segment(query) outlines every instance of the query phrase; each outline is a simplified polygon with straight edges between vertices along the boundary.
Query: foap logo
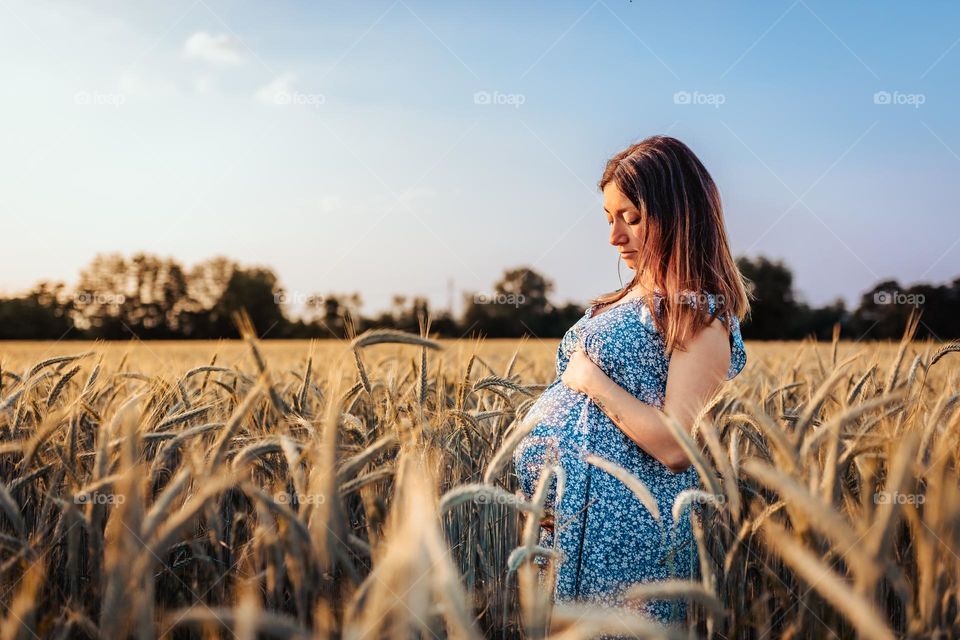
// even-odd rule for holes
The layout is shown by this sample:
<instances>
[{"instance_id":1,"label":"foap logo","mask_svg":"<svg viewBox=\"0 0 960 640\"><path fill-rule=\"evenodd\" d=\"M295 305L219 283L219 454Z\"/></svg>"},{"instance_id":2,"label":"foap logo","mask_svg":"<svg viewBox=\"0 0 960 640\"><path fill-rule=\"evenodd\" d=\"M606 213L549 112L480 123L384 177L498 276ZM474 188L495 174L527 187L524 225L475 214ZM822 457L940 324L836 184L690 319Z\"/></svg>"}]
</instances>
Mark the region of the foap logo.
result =
<instances>
[{"instance_id":1,"label":"foap logo","mask_svg":"<svg viewBox=\"0 0 960 640\"><path fill-rule=\"evenodd\" d=\"M676 302L680 304L687 305L692 307L705 309L709 308L710 298L711 296L704 292L684 291L676 293ZM725 295L719 294L712 294L713 299L715 300L716 304L721 306L725 304Z\"/></svg>"},{"instance_id":2,"label":"foap logo","mask_svg":"<svg viewBox=\"0 0 960 640\"><path fill-rule=\"evenodd\" d=\"M478 305L509 305L518 308L525 303L526 297L522 294L514 294L496 293L490 294L481 292L474 295L473 302Z\"/></svg>"},{"instance_id":3,"label":"foap logo","mask_svg":"<svg viewBox=\"0 0 960 640\"><path fill-rule=\"evenodd\" d=\"M909 305L917 307L922 306L925 301L925 296L921 294L905 293L898 290L882 290L874 292L874 303L878 305Z\"/></svg>"},{"instance_id":4,"label":"foap logo","mask_svg":"<svg viewBox=\"0 0 960 640\"><path fill-rule=\"evenodd\" d=\"M90 291L81 291L74 294L74 301L80 305L123 305L126 299L125 294L118 294Z\"/></svg>"},{"instance_id":5,"label":"foap logo","mask_svg":"<svg viewBox=\"0 0 960 640\"><path fill-rule=\"evenodd\" d=\"M673 103L679 105L688 105L711 106L717 109L726 102L725 94L719 93L704 93L697 91L690 92L688 91L679 91L673 94Z\"/></svg>"},{"instance_id":6,"label":"foap logo","mask_svg":"<svg viewBox=\"0 0 960 640\"><path fill-rule=\"evenodd\" d=\"M873 94L873 100L874 104L879 105L912 106L917 109L926 102L925 94L921 93L904 93L896 90L892 92L886 91L878 91Z\"/></svg>"},{"instance_id":7,"label":"foap logo","mask_svg":"<svg viewBox=\"0 0 960 640\"><path fill-rule=\"evenodd\" d=\"M896 504L900 505L907 504L924 504L925 498L924 494L903 493L897 492L881 491L874 494L873 498L875 504Z\"/></svg>"},{"instance_id":8,"label":"foap logo","mask_svg":"<svg viewBox=\"0 0 960 640\"><path fill-rule=\"evenodd\" d=\"M81 91L74 94L74 103L81 106L109 106L117 108L124 104L126 99L124 95L119 93L103 93L95 91Z\"/></svg>"},{"instance_id":9,"label":"foap logo","mask_svg":"<svg viewBox=\"0 0 960 640\"><path fill-rule=\"evenodd\" d=\"M288 304L314 306L318 306L324 303L325 297L318 294L295 291L277 290L273 295L275 304Z\"/></svg>"},{"instance_id":10,"label":"foap logo","mask_svg":"<svg viewBox=\"0 0 960 640\"><path fill-rule=\"evenodd\" d=\"M291 505L295 502L304 505L319 505L325 503L325 496L322 494L301 494L293 496L283 491L274 494L274 499L278 504L285 505Z\"/></svg>"},{"instance_id":11,"label":"foap logo","mask_svg":"<svg viewBox=\"0 0 960 640\"><path fill-rule=\"evenodd\" d=\"M113 494L95 492L91 493L80 493L73 496L74 504L81 505L89 504L104 505L118 505L123 504L125 500L125 496L121 494Z\"/></svg>"},{"instance_id":12,"label":"foap logo","mask_svg":"<svg viewBox=\"0 0 960 640\"><path fill-rule=\"evenodd\" d=\"M525 103L526 99L524 94L516 93L505 93L495 90L493 92L487 91L479 91L475 92L473 98L474 104L483 106L490 105L502 105L511 106L518 108Z\"/></svg>"},{"instance_id":13,"label":"foap logo","mask_svg":"<svg viewBox=\"0 0 960 640\"><path fill-rule=\"evenodd\" d=\"M487 488L481 488L470 493L471 498L474 503L478 505L517 505L524 502L523 498L517 495L499 491L495 491Z\"/></svg>"},{"instance_id":14,"label":"foap logo","mask_svg":"<svg viewBox=\"0 0 960 640\"><path fill-rule=\"evenodd\" d=\"M295 91L280 91L275 94L273 99L275 104L283 106L290 105L304 105L318 108L326 102L325 94L316 93L303 93Z\"/></svg>"}]
</instances>

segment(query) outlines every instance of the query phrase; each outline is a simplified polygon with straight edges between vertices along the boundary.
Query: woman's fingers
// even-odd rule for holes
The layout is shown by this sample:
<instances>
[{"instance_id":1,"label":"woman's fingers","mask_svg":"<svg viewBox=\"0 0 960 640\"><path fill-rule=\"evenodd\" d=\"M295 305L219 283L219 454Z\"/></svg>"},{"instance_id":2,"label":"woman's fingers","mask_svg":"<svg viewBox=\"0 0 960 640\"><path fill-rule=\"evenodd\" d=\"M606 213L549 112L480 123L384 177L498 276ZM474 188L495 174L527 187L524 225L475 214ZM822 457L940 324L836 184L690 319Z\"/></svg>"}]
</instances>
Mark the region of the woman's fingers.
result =
<instances>
[{"instance_id":1,"label":"woman's fingers","mask_svg":"<svg viewBox=\"0 0 960 640\"><path fill-rule=\"evenodd\" d=\"M554 523L553 516L549 515L545 515L540 521L540 525L541 527L550 531L553 531L553 527Z\"/></svg>"}]
</instances>

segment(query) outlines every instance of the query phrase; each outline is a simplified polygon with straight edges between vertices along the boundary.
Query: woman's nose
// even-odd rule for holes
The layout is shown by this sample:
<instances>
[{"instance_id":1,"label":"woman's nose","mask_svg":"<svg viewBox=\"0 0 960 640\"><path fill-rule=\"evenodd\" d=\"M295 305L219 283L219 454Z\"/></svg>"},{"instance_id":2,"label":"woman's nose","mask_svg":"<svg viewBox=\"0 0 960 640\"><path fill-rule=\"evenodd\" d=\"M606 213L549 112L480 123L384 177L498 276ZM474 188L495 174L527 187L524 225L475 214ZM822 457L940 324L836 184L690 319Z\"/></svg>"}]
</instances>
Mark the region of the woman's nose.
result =
<instances>
[{"instance_id":1,"label":"woman's nose","mask_svg":"<svg viewBox=\"0 0 960 640\"><path fill-rule=\"evenodd\" d=\"M610 238L610 245L618 246L628 243L628 238L626 233L619 225L616 221L611 227Z\"/></svg>"}]
</instances>

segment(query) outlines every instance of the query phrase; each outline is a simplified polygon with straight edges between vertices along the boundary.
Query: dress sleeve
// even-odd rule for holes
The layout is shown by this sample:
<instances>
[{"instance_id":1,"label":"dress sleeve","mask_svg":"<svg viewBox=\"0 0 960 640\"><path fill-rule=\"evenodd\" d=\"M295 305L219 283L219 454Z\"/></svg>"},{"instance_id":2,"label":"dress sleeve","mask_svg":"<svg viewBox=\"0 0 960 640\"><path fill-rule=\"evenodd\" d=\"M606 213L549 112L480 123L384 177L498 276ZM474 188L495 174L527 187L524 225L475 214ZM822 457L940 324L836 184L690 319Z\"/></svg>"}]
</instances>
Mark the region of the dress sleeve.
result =
<instances>
[{"instance_id":1,"label":"dress sleeve","mask_svg":"<svg viewBox=\"0 0 960 640\"><path fill-rule=\"evenodd\" d=\"M579 340L579 333L583 320L586 316L586 311L584 315L567 330L558 345L555 356L555 379L559 379L562 375L569 361L570 356L576 345Z\"/></svg>"},{"instance_id":2,"label":"dress sleeve","mask_svg":"<svg viewBox=\"0 0 960 640\"><path fill-rule=\"evenodd\" d=\"M729 326L730 346L731 350L730 355L730 366L726 375L725 380L730 380L737 376L744 368L747 360L747 354L741 333L739 319L736 315L726 312L719 316L725 324ZM716 298L714 294L708 294L707 297L709 304L709 312L713 313L716 306Z\"/></svg>"},{"instance_id":3,"label":"dress sleeve","mask_svg":"<svg viewBox=\"0 0 960 640\"><path fill-rule=\"evenodd\" d=\"M730 326L730 334L731 356L730 367L726 376L726 380L734 379L744 368L747 360L747 352L741 335L739 319L734 314L728 314L731 319Z\"/></svg>"}]
</instances>

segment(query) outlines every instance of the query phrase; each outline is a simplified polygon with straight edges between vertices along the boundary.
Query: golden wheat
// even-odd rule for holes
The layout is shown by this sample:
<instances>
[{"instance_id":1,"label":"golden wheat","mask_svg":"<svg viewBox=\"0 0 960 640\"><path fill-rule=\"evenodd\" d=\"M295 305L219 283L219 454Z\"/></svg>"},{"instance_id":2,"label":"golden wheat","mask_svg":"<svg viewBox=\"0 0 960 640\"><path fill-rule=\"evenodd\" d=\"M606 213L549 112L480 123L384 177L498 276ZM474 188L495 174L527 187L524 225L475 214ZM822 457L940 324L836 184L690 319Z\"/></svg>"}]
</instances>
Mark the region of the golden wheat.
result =
<instances>
[{"instance_id":1,"label":"golden wheat","mask_svg":"<svg viewBox=\"0 0 960 640\"><path fill-rule=\"evenodd\" d=\"M538 418L528 410L554 375L555 344L536 341L434 341L425 323L420 335L375 330L346 341L260 343L242 321L243 340L215 345L174 344L0 344L0 638L58 637L501 638L587 638L615 634L637 637L960 637L960 403L957 346L912 341L911 325L898 344L831 343L751 343L749 367L699 414L692 434L667 415L660 416L697 468L702 487L682 494L673 506L676 520L689 504L700 555L700 579L630 586L628 598L686 600L690 605L686 629L664 627L630 610L612 611L582 603L552 603L548 586L554 577L555 550L538 546L548 480L563 491L563 468L547 465L532 501L520 499L511 466L512 451ZM609 461L592 455L587 461L620 480L660 519L647 486Z\"/></svg>"}]
</instances>

